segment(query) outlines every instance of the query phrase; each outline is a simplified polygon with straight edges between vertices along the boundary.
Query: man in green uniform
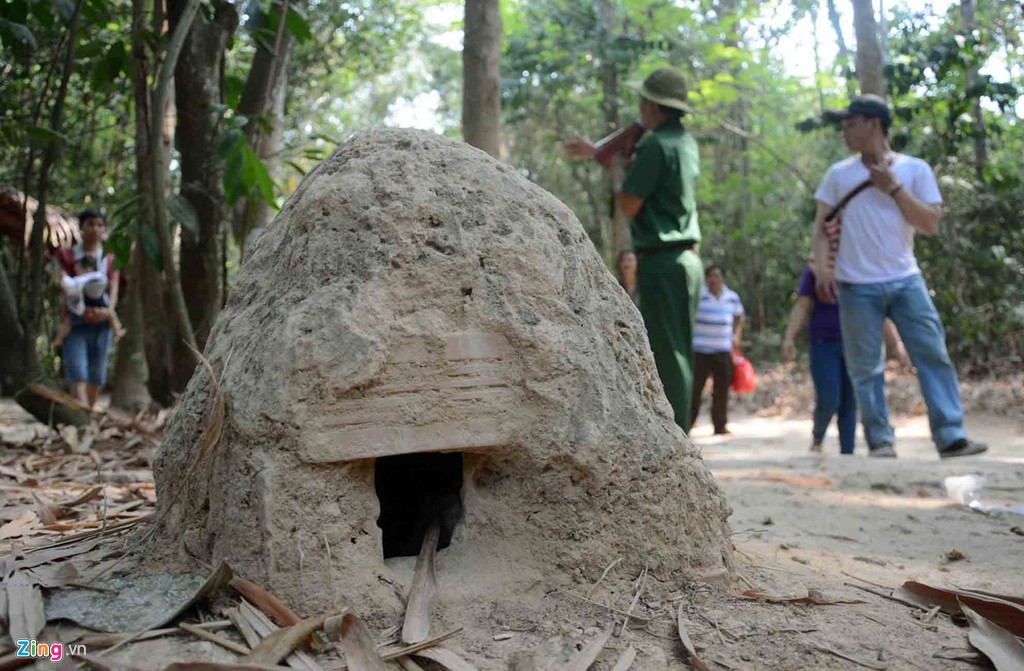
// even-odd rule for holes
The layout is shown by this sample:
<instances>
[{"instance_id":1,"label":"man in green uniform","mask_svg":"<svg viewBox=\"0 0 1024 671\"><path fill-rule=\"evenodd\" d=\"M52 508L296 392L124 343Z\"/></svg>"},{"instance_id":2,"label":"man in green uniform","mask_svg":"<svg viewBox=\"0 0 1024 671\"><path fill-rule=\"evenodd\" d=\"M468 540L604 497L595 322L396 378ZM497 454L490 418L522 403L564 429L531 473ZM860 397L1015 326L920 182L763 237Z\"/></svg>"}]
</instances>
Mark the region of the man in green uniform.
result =
<instances>
[{"instance_id":1,"label":"man in green uniform","mask_svg":"<svg viewBox=\"0 0 1024 671\"><path fill-rule=\"evenodd\" d=\"M703 267L695 249L700 240L695 196L699 165L697 141L682 127L681 116L688 110L686 78L675 68L662 68L649 75L639 87L641 123L648 132L637 145L634 159L615 202L620 215L631 220L633 247L639 259L637 286L640 310L646 326L657 369L678 425L688 433L692 423L690 415L693 390L693 338L696 310L703 284ZM578 140L565 146L571 157L593 156L593 147Z\"/></svg>"}]
</instances>

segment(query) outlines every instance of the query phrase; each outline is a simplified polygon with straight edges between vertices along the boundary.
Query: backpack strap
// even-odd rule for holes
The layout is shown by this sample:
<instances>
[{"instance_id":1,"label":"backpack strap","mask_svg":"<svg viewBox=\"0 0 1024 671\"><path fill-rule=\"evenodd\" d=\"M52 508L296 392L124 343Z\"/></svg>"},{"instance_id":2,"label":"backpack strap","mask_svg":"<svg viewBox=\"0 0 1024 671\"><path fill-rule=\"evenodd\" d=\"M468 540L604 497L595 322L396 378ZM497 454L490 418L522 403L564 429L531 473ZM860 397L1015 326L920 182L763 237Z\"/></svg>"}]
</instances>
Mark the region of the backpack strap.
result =
<instances>
[{"instance_id":1,"label":"backpack strap","mask_svg":"<svg viewBox=\"0 0 1024 671\"><path fill-rule=\"evenodd\" d=\"M859 184L842 198L837 205L832 208L825 217L824 221L827 223L835 219L853 198L872 186L872 181L869 179Z\"/></svg>"}]
</instances>

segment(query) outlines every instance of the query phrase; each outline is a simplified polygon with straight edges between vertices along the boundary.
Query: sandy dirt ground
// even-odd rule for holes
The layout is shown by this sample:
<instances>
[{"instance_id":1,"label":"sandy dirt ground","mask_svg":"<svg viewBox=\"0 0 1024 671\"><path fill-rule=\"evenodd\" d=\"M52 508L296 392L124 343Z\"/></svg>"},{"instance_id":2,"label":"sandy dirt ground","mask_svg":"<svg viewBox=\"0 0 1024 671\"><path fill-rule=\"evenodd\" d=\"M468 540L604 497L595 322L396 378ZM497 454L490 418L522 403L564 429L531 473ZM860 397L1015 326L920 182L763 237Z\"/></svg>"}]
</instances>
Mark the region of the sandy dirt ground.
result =
<instances>
[{"instance_id":1,"label":"sandy dirt ground","mask_svg":"<svg viewBox=\"0 0 1024 671\"><path fill-rule=\"evenodd\" d=\"M675 624L680 611L698 652L711 669L968 669L982 662L967 642L966 630L941 614L935 617L882 596L907 580L1024 596L1024 516L1009 513L981 514L950 501L942 482L949 476L976 474L987 478L979 500L988 505L1024 506L1024 413L1009 407L1003 414L970 414L967 425L971 436L991 445L988 455L950 462L939 462L923 416L907 415L896 419L898 460L868 460L862 441L854 457L840 457L833 428L822 455L809 453L810 420L802 410L779 411L777 403L761 414L738 408L731 420L732 438L713 437L704 417L692 435L731 503L736 575L732 582L666 584L653 574L639 582L637 570L609 559L609 570L605 576L574 572L575 596L542 584L527 585L500 605L455 611L440 605L442 628L465 627L461 639L450 646L481 669L546 669L576 653L614 622L616 632L592 668L607 671L630 645L639 651L633 669L693 669L677 640ZM179 638L134 645L112 656L144 668L163 668L158 659L184 658L229 661L236 657L209 644ZM746 589L777 597L812 597L861 603L815 606L762 603L740 596ZM27 421L25 415L5 398L0 406L0 430ZM61 624L49 626L44 636L66 638L76 629ZM620 611L644 617L622 633ZM441 553L441 586L449 582ZM38 662L35 668L54 668L47 662Z\"/></svg>"},{"instance_id":2,"label":"sandy dirt ground","mask_svg":"<svg viewBox=\"0 0 1024 671\"><path fill-rule=\"evenodd\" d=\"M966 632L942 616L925 624L914 610L859 589L857 585L883 592L869 583L891 588L911 579L937 586L962 587L1015 595L1024 595L1024 515L975 513L949 500L943 484L946 477L973 474L985 476L986 483L979 498L982 503L1012 507L1024 505L1024 422L1018 417L974 414L967 418L969 435L990 445L989 454L941 463L930 440L925 416L901 417L896 422L898 460L869 460L860 434L856 456L840 456L834 426L821 456L809 452L811 420L799 417L736 416L731 422L732 438L713 437L707 423L697 425L692 435L735 511L731 517L740 590L752 588L771 595L803 596L809 592L833 599L860 599L864 604L810 607L770 606L717 608L719 628L761 626L764 608L775 609L779 619L817 630L764 639L706 641L728 668L857 668L853 663L837 658L825 660L814 644L824 644L857 659L884 663L889 669L965 668L965 662L937 658L968 652Z\"/></svg>"}]
</instances>

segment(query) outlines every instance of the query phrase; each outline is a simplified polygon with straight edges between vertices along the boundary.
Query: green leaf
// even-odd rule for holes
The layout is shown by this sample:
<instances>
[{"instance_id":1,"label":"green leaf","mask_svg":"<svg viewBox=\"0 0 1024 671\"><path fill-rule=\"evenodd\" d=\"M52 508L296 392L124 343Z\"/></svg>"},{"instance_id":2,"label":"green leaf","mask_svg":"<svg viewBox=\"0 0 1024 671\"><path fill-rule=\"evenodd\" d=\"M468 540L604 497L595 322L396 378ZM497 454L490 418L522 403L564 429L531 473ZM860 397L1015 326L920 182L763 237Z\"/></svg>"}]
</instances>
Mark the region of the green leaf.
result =
<instances>
[{"instance_id":1,"label":"green leaf","mask_svg":"<svg viewBox=\"0 0 1024 671\"><path fill-rule=\"evenodd\" d=\"M0 41L10 46L13 52L20 58L28 58L37 49L38 45L35 37L33 33L26 25L8 20L4 18L0 17Z\"/></svg>"},{"instance_id":2,"label":"green leaf","mask_svg":"<svg viewBox=\"0 0 1024 671\"><path fill-rule=\"evenodd\" d=\"M128 63L128 54L123 43L115 42L109 46L106 52L95 65L92 75L92 83L98 90L110 90L120 77L126 70Z\"/></svg>"},{"instance_id":3,"label":"green leaf","mask_svg":"<svg viewBox=\"0 0 1024 671\"><path fill-rule=\"evenodd\" d=\"M180 194L173 194L167 199L166 204L167 210L171 220L181 226L183 230L188 231L195 240L199 240L200 236L200 226L198 217L193 206L185 197Z\"/></svg>"},{"instance_id":4,"label":"green leaf","mask_svg":"<svg viewBox=\"0 0 1024 671\"><path fill-rule=\"evenodd\" d=\"M97 39L97 40L87 42L76 49L75 54L76 59L87 59L97 57L110 47L107 42Z\"/></svg>"},{"instance_id":5,"label":"green leaf","mask_svg":"<svg viewBox=\"0 0 1024 671\"><path fill-rule=\"evenodd\" d=\"M39 126L34 126L26 129L26 134L30 137L43 143L48 144L58 142L65 142L66 140L62 135L56 132L51 129Z\"/></svg>"},{"instance_id":6,"label":"green leaf","mask_svg":"<svg viewBox=\"0 0 1024 671\"><path fill-rule=\"evenodd\" d=\"M231 154L239 151L241 146L244 141L244 136L240 129L231 129L221 135L217 143L217 148L218 156L223 159L228 159Z\"/></svg>"},{"instance_id":7,"label":"green leaf","mask_svg":"<svg viewBox=\"0 0 1024 671\"><path fill-rule=\"evenodd\" d=\"M124 269L130 264L132 245L134 237L127 228L111 232L105 244L108 251L114 255L115 268L119 269Z\"/></svg>"},{"instance_id":8,"label":"green leaf","mask_svg":"<svg viewBox=\"0 0 1024 671\"><path fill-rule=\"evenodd\" d=\"M137 193L133 193L131 196L115 205L108 215L108 219L113 225L113 233L123 228L127 230L131 229L131 225L137 218L141 196Z\"/></svg>"},{"instance_id":9,"label":"green leaf","mask_svg":"<svg viewBox=\"0 0 1024 671\"><path fill-rule=\"evenodd\" d=\"M265 165L247 144L243 149L244 165L243 170L247 193L257 189L259 194L267 204L274 205L274 184Z\"/></svg>"},{"instance_id":10,"label":"green leaf","mask_svg":"<svg viewBox=\"0 0 1024 671\"><path fill-rule=\"evenodd\" d=\"M39 22L44 28L52 28L56 21L56 17L53 12L53 6L45 2L34 2L32 5L31 13Z\"/></svg>"},{"instance_id":11,"label":"green leaf","mask_svg":"<svg viewBox=\"0 0 1024 671\"><path fill-rule=\"evenodd\" d=\"M285 21L285 25L287 29L295 38L299 44L303 44L312 38L312 32L307 18L300 13L299 8L290 5Z\"/></svg>"},{"instance_id":12,"label":"green leaf","mask_svg":"<svg viewBox=\"0 0 1024 671\"><path fill-rule=\"evenodd\" d=\"M159 239L156 230L150 226L145 226L140 231L140 238L142 245L144 255L149 262L159 271L163 272L163 261L160 249Z\"/></svg>"},{"instance_id":13,"label":"green leaf","mask_svg":"<svg viewBox=\"0 0 1024 671\"><path fill-rule=\"evenodd\" d=\"M225 78L226 91L225 92L225 100L228 106L233 109L237 109L245 84L245 80L240 76L233 74L228 74Z\"/></svg>"},{"instance_id":14,"label":"green leaf","mask_svg":"<svg viewBox=\"0 0 1024 671\"><path fill-rule=\"evenodd\" d=\"M225 170L223 180L225 195L228 204L233 205L245 194L244 181L242 172L243 168L242 151L239 150L230 154L226 157Z\"/></svg>"}]
</instances>

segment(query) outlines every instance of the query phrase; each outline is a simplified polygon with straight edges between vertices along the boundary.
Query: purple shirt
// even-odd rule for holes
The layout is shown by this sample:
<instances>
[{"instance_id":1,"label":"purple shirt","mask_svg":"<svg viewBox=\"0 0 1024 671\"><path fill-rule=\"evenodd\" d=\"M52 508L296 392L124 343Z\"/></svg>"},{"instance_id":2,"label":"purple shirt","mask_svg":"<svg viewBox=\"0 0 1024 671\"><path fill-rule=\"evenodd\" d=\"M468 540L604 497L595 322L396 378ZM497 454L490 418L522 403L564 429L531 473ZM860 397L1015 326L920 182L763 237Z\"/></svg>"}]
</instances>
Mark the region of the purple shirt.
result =
<instances>
[{"instance_id":1,"label":"purple shirt","mask_svg":"<svg viewBox=\"0 0 1024 671\"><path fill-rule=\"evenodd\" d=\"M807 296L813 298L814 306L808 327L808 341L813 342L841 342L842 338L841 334L839 310L838 304L832 304L823 302L818 299L815 290L815 278L809 266L803 271L798 290L798 296Z\"/></svg>"}]
</instances>

